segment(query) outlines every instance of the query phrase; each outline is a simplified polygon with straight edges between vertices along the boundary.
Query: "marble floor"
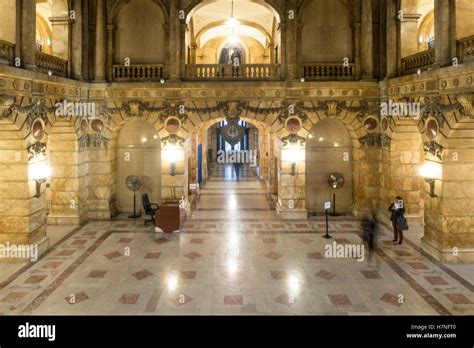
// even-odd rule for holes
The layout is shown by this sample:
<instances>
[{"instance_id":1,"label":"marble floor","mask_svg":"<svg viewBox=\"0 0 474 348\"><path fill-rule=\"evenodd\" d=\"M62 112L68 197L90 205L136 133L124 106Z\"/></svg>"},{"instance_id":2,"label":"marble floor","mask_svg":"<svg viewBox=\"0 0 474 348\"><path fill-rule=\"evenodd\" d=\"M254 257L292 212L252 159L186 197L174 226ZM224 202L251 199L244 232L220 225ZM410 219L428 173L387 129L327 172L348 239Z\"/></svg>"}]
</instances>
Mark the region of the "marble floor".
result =
<instances>
[{"instance_id":1,"label":"marble floor","mask_svg":"<svg viewBox=\"0 0 474 348\"><path fill-rule=\"evenodd\" d=\"M195 198L191 217L187 219L180 233L167 234L155 233L153 227L124 217L113 221L95 221L78 228L67 227L52 229L53 246L38 262L11 266L0 265L0 315L47 314L78 315L82 314L191 315L200 314L283 315L287 314L322 315L474 315L473 265L441 265L426 255L419 248L420 229L413 228L403 245L391 245L391 231L381 228L377 250L370 261L366 252L363 261L353 258L328 258L325 252L326 244L358 245L362 243L358 222L347 217L330 220L330 232L334 239L324 239L325 223L317 219L302 221L280 221L274 210L274 199L259 182L250 167L242 171L240 180L236 182L230 167L213 167L210 178Z\"/></svg>"}]
</instances>

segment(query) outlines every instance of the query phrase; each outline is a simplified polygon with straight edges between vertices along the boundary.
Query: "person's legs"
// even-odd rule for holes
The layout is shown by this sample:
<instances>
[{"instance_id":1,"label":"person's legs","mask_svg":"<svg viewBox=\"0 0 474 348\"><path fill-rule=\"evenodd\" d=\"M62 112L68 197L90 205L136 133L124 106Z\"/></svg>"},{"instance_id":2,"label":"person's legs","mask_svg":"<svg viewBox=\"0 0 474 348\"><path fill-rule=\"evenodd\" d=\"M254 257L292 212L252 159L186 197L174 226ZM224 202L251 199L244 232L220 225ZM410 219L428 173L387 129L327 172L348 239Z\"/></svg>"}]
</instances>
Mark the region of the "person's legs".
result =
<instances>
[{"instance_id":1,"label":"person's legs","mask_svg":"<svg viewBox=\"0 0 474 348\"><path fill-rule=\"evenodd\" d=\"M398 227L396 221L392 221L392 224L394 233L394 237L393 242L399 241L398 240Z\"/></svg>"},{"instance_id":2,"label":"person's legs","mask_svg":"<svg viewBox=\"0 0 474 348\"><path fill-rule=\"evenodd\" d=\"M403 231L401 230L398 231L399 237L399 244L402 244L403 242Z\"/></svg>"}]
</instances>

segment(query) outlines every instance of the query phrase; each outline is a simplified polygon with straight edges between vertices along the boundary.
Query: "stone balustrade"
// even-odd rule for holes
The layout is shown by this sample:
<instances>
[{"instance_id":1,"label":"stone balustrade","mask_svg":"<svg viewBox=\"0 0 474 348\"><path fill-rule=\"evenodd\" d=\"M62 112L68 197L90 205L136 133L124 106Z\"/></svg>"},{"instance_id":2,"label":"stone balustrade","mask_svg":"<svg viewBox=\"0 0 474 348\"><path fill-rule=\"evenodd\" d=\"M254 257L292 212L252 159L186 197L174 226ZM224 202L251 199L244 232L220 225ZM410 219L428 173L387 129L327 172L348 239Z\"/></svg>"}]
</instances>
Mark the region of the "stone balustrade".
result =
<instances>
[{"instance_id":1,"label":"stone balustrade","mask_svg":"<svg viewBox=\"0 0 474 348\"><path fill-rule=\"evenodd\" d=\"M138 65L132 65L128 66L120 65L113 65L112 70L112 77L113 81L118 82L128 82L151 81L159 81L164 78L164 64L140 64Z\"/></svg>"},{"instance_id":2,"label":"stone balustrade","mask_svg":"<svg viewBox=\"0 0 474 348\"><path fill-rule=\"evenodd\" d=\"M402 58L402 75L417 73L418 69L422 70L434 64L435 60L435 49L429 49L424 51Z\"/></svg>"},{"instance_id":3,"label":"stone balustrade","mask_svg":"<svg viewBox=\"0 0 474 348\"><path fill-rule=\"evenodd\" d=\"M305 80L351 80L355 79L355 64L351 63L345 65L341 63L304 63L302 66L303 73L302 75Z\"/></svg>"},{"instance_id":4,"label":"stone balustrade","mask_svg":"<svg viewBox=\"0 0 474 348\"><path fill-rule=\"evenodd\" d=\"M277 64L244 64L237 66L230 64L190 64L186 66L186 79L191 80L276 80L280 79L280 70L281 66Z\"/></svg>"},{"instance_id":5,"label":"stone balustrade","mask_svg":"<svg viewBox=\"0 0 474 348\"><path fill-rule=\"evenodd\" d=\"M36 52L35 63L38 69L47 72L51 71L52 74L61 76L66 77L68 70L68 61L51 55L40 52Z\"/></svg>"},{"instance_id":6,"label":"stone balustrade","mask_svg":"<svg viewBox=\"0 0 474 348\"><path fill-rule=\"evenodd\" d=\"M462 62L468 61L470 60L474 60L474 35L458 40L457 43L458 56Z\"/></svg>"},{"instance_id":7,"label":"stone balustrade","mask_svg":"<svg viewBox=\"0 0 474 348\"><path fill-rule=\"evenodd\" d=\"M14 44L3 40L0 40L0 63L7 64L12 64L14 58L15 46Z\"/></svg>"}]
</instances>

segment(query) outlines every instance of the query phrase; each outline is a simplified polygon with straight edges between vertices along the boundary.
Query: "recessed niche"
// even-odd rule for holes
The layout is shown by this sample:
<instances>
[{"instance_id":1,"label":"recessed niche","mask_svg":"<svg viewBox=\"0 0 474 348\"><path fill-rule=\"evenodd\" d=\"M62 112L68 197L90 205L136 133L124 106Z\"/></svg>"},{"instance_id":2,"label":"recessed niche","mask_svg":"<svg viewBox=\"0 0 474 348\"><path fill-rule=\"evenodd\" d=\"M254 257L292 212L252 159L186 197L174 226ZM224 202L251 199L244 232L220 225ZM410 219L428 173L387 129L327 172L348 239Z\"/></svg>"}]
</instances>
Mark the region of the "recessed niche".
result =
<instances>
[{"instance_id":1,"label":"recessed niche","mask_svg":"<svg viewBox=\"0 0 474 348\"><path fill-rule=\"evenodd\" d=\"M294 134L298 133L301 129L302 127L301 120L297 117L289 117L286 121L285 126L289 133Z\"/></svg>"},{"instance_id":2,"label":"recessed niche","mask_svg":"<svg viewBox=\"0 0 474 348\"><path fill-rule=\"evenodd\" d=\"M389 124L388 119L386 118L382 118L381 123L381 129L384 133L385 132L388 130Z\"/></svg>"},{"instance_id":3,"label":"recessed niche","mask_svg":"<svg viewBox=\"0 0 474 348\"><path fill-rule=\"evenodd\" d=\"M80 130L85 133L86 131L87 133L88 127L88 123L87 119L82 119L80 125Z\"/></svg>"},{"instance_id":4,"label":"recessed niche","mask_svg":"<svg viewBox=\"0 0 474 348\"><path fill-rule=\"evenodd\" d=\"M378 121L374 118L372 117L368 117L370 118L365 119L363 124L367 131L372 131L376 130L378 125Z\"/></svg>"},{"instance_id":5,"label":"recessed niche","mask_svg":"<svg viewBox=\"0 0 474 348\"><path fill-rule=\"evenodd\" d=\"M94 119L91 123L91 128L96 132L101 132L104 126L104 124L102 120L98 119Z\"/></svg>"},{"instance_id":6,"label":"recessed niche","mask_svg":"<svg viewBox=\"0 0 474 348\"><path fill-rule=\"evenodd\" d=\"M433 139L437 137L439 133L439 126L436 120L432 119L431 119L427 122L426 127L427 136L431 139Z\"/></svg>"},{"instance_id":7,"label":"recessed niche","mask_svg":"<svg viewBox=\"0 0 474 348\"><path fill-rule=\"evenodd\" d=\"M32 127L32 134L35 140L41 140L43 137L45 132L44 129L44 124L42 120L40 119L38 119L34 121Z\"/></svg>"},{"instance_id":8,"label":"recessed niche","mask_svg":"<svg viewBox=\"0 0 474 348\"><path fill-rule=\"evenodd\" d=\"M165 120L165 129L168 133L173 134L174 134L178 133L181 128L181 121L176 117L172 116Z\"/></svg>"}]
</instances>

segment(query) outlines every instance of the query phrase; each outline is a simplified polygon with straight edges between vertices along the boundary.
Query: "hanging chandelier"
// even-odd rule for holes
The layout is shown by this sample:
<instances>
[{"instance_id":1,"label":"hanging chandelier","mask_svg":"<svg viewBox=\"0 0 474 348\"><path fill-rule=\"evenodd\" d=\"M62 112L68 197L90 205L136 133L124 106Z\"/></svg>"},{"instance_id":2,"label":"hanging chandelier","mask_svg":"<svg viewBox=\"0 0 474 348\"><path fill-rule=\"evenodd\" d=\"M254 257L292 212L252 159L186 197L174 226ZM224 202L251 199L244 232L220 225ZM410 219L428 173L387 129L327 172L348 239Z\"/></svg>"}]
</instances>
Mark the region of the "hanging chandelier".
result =
<instances>
[{"instance_id":1,"label":"hanging chandelier","mask_svg":"<svg viewBox=\"0 0 474 348\"><path fill-rule=\"evenodd\" d=\"M228 27L230 27L232 31L231 35L228 39L227 42L233 45L239 42L238 38L237 37L234 33L234 30L239 24L238 20L234 18L234 0L232 0L231 5L231 15L229 19L228 19L226 23Z\"/></svg>"}]
</instances>

